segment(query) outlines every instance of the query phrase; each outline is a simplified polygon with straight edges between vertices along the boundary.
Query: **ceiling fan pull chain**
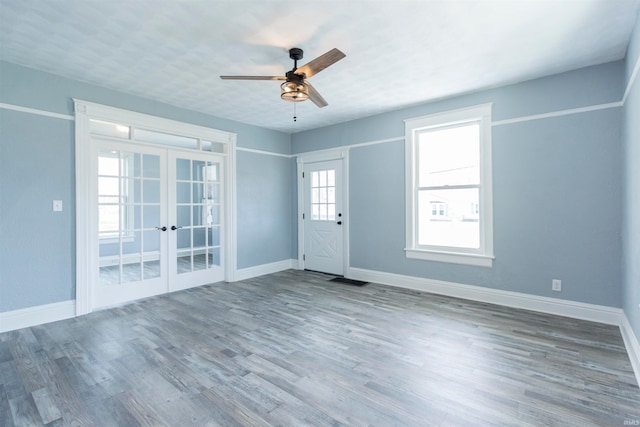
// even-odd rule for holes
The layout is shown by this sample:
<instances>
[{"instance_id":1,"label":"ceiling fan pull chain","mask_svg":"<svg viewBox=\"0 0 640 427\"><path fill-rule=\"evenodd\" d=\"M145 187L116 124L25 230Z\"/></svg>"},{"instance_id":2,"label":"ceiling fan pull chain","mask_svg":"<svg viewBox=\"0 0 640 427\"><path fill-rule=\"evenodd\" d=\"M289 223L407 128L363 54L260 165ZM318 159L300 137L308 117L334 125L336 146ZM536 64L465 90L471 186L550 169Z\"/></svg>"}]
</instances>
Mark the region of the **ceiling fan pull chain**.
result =
<instances>
[{"instance_id":1,"label":"ceiling fan pull chain","mask_svg":"<svg viewBox=\"0 0 640 427\"><path fill-rule=\"evenodd\" d=\"M293 106L294 111L293 120L295 122L297 122L296 109L296 104L294 101Z\"/></svg>"}]
</instances>

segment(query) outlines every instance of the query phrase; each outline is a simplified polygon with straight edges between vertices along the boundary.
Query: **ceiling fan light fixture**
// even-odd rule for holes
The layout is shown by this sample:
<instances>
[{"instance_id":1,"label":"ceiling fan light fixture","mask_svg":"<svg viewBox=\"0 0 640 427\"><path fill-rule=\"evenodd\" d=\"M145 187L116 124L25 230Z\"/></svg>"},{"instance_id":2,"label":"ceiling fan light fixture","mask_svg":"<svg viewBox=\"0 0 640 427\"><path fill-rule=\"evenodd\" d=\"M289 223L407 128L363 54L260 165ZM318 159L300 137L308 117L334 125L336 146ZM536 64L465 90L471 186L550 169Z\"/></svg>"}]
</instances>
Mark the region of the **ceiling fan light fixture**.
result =
<instances>
[{"instance_id":1,"label":"ceiling fan light fixture","mask_svg":"<svg viewBox=\"0 0 640 427\"><path fill-rule=\"evenodd\" d=\"M299 83L291 81L288 81L281 84L281 98L286 101L293 102L301 102L306 100L309 98L307 86L303 83Z\"/></svg>"}]
</instances>

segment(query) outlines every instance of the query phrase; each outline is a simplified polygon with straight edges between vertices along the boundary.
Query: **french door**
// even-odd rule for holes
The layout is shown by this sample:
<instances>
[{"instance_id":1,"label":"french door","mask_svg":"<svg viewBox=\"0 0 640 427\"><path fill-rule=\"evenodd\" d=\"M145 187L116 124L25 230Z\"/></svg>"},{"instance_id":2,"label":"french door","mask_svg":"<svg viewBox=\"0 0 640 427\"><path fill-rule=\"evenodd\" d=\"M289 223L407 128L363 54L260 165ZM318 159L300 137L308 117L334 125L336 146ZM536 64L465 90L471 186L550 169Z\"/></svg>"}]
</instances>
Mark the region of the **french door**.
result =
<instances>
[{"instance_id":1,"label":"french door","mask_svg":"<svg viewBox=\"0 0 640 427\"><path fill-rule=\"evenodd\" d=\"M98 247L95 253L97 258L95 276L92 282L92 308L106 307L154 295L220 281L224 279L223 186L224 157L210 153L193 152L94 138L93 158L97 165L93 199L97 207L95 219Z\"/></svg>"}]
</instances>

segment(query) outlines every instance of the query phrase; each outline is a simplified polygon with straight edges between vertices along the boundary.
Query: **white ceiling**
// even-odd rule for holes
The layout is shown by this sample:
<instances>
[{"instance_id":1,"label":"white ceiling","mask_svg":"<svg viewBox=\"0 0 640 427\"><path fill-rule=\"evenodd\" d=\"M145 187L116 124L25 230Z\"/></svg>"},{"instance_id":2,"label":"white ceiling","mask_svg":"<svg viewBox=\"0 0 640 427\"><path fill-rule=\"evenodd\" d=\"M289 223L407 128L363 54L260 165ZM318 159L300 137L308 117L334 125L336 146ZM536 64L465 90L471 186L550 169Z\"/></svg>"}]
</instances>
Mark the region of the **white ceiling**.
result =
<instances>
[{"instance_id":1,"label":"white ceiling","mask_svg":"<svg viewBox=\"0 0 640 427\"><path fill-rule=\"evenodd\" d=\"M449 96L520 81L623 58L638 11L640 0L548 0L316 1L109 0L0 0L0 59L212 115L290 133L328 125ZM294 66L287 53L290 47L301 47L306 53L299 66L337 46L347 57L309 80L330 104L321 110L309 101L297 104L298 121L293 123L293 104L280 100L279 81L222 81L218 75L282 75Z\"/></svg>"}]
</instances>

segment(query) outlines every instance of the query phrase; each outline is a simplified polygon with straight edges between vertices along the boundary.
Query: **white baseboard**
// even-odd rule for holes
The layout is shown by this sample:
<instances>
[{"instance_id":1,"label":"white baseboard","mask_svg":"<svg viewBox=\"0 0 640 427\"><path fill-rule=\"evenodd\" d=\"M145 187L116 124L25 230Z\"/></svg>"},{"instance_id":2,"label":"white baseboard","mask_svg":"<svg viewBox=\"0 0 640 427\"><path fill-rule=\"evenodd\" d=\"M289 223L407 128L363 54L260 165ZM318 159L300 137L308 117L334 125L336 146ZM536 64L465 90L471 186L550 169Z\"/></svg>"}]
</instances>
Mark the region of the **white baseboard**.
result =
<instances>
[{"instance_id":1,"label":"white baseboard","mask_svg":"<svg viewBox=\"0 0 640 427\"><path fill-rule=\"evenodd\" d=\"M465 299L540 312L619 326L623 315L622 309L553 298L537 296L521 293L487 288L476 286L396 274L356 268L350 268L348 277L355 279L443 295Z\"/></svg>"},{"instance_id":2,"label":"white baseboard","mask_svg":"<svg viewBox=\"0 0 640 427\"><path fill-rule=\"evenodd\" d=\"M537 296L522 293L486 288L482 287L383 272L356 268L349 268L347 277L392 286L482 302L523 309L618 326L621 332L638 384L640 384L640 344L627 318L622 309L553 298Z\"/></svg>"},{"instance_id":3,"label":"white baseboard","mask_svg":"<svg viewBox=\"0 0 640 427\"><path fill-rule=\"evenodd\" d=\"M75 300L60 302L0 313L0 333L32 326L71 318L75 316Z\"/></svg>"},{"instance_id":4,"label":"white baseboard","mask_svg":"<svg viewBox=\"0 0 640 427\"><path fill-rule=\"evenodd\" d=\"M235 281L240 281L264 275L275 273L293 268L297 268L297 260L291 259L280 261L236 270L235 277Z\"/></svg>"},{"instance_id":5,"label":"white baseboard","mask_svg":"<svg viewBox=\"0 0 640 427\"><path fill-rule=\"evenodd\" d=\"M620 329L634 372L639 386L640 384L640 342L636 336L626 315L623 315L621 319Z\"/></svg>"}]
</instances>

